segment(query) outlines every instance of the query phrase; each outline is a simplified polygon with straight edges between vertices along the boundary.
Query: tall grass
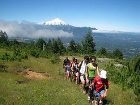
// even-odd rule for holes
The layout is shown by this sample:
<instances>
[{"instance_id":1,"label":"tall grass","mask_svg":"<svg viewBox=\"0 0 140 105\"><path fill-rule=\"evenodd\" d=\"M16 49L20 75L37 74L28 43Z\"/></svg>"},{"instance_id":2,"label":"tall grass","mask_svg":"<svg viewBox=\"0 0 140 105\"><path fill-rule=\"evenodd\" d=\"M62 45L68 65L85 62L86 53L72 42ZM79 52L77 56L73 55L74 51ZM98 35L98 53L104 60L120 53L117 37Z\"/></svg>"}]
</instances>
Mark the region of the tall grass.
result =
<instances>
[{"instance_id":1,"label":"tall grass","mask_svg":"<svg viewBox=\"0 0 140 105\"><path fill-rule=\"evenodd\" d=\"M60 62L55 64L52 64L50 59L40 58L35 58L31 57L27 60L23 60L20 62L16 61L8 62L4 62L4 64L8 66L8 72L0 72L0 105L90 105L87 101L87 96L83 94L79 88L79 86L72 83L70 81L64 80L64 75L62 65L63 57L62 57ZM110 87L107 98L108 102L108 105L134 105L135 103L135 96L131 90L128 90L124 91L117 85L111 82ZM49 77L45 79L41 80L30 80L21 75L16 74L16 72L20 70L22 71L26 69L27 68L29 68L37 72L47 72L49 75ZM20 84L16 81L21 80L25 81L26 82Z\"/></svg>"},{"instance_id":2,"label":"tall grass","mask_svg":"<svg viewBox=\"0 0 140 105\"><path fill-rule=\"evenodd\" d=\"M132 90L123 90L120 86L113 83L112 84L111 82L110 87L108 90L108 97L107 98L110 104L111 105L136 105L135 99L136 97L133 92Z\"/></svg>"},{"instance_id":3,"label":"tall grass","mask_svg":"<svg viewBox=\"0 0 140 105\"><path fill-rule=\"evenodd\" d=\"M63 76L63 71L61 68L61 63L55 65L50 62L52 61L42 58L30 58L29 60L25 60L21 62L13 61L15 62L7 62L8 67L9 67L8 71L11 71L6 73L4 72L0 72L0 105L83 105L88 105L87 101L86 100L86 96L82 94L82 93L79 88L79 87L69 81L64 80ZM13 73L11 69L16 70L15 68L19 69L19 66L24 66L28 67L33 70L39 72L47 72L52 77L42 80L26 80L26 78L20 75ZM17 80L24 80L28 82L26 82L21 84L17 83Z\"/></svg>"}]
</instances>

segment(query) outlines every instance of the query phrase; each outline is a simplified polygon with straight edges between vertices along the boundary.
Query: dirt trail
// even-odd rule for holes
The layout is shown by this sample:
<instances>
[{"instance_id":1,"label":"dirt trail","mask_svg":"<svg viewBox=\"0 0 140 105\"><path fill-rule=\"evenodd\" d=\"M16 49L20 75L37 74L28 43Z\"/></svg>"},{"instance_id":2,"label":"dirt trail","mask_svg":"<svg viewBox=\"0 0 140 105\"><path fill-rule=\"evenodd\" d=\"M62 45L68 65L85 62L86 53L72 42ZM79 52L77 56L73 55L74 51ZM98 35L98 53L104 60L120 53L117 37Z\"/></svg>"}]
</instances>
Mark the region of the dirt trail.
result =
<instances>
[{"instance_id":1,"label":"dirt trail","mask_svg":"<svg viewBox=\"0 0 140 105\"><path fill-rule=\"evenodd\" d=\"M49 77L48 73L44 72L36 72L33 70L28 69L23 72L22 73L24 76L25 77L32 80L43 79L48 79Z\"/></svg>"}]
</instances>

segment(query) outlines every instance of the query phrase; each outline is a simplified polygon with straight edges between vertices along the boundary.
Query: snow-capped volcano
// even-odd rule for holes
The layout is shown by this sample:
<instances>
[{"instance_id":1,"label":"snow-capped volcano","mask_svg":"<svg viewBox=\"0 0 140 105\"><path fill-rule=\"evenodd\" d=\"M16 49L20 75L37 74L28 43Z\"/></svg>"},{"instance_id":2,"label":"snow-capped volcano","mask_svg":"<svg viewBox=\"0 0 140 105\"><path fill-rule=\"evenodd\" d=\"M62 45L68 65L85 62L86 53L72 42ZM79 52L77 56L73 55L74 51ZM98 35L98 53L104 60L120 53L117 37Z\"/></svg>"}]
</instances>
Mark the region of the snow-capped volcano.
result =
<instances>
[{"instance_id":1,"label":"snow-capped volcano","mask_svg":"<svg viewBox=\"0 0 140 105\"><path fill-rule=\"evenodd\" d=\"M62 20L58 18L56 18L54 19L43 23L46 25L66 25L66 23Z\"/></svg>"}]
</instances>

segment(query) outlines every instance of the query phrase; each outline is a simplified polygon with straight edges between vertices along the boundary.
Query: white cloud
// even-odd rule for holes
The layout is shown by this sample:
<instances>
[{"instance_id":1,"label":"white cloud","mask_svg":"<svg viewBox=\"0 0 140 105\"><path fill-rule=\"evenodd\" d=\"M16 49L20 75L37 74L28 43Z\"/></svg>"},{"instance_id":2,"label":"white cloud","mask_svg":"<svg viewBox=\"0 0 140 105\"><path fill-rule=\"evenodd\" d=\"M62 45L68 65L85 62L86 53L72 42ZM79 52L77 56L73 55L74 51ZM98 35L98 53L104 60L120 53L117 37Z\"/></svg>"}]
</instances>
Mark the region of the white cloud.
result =
<instances>
[{"instance_id":1,"label":"white cloud","mask_svg":"<svg viewBox=\"0 0 140 105\"><path fill-rule=\"evenodd\" d=\"M97 32L140 32L140 31L139 31L140 27L134 27L131 25L132 26L119 25L120 24L107 23L103 22L101 23L97 22L99 23L94 23L94 28L95 26L98 30L95 31ZM93 27L92 25L91 27Z\"/></svg>"},{"instance_id":2,"label":"white cloud","mask_svg":"<svg viewBox=\"0 0 140 105\"><path fill-rule=\"evenodd\" d=\"M72 37L73 35L73 33L66 32L62 30L52 30L48 28L44 25L32 23L30 22L24 21L20 23L16 21L8 21L0 20L0 30L5 31L8 35L8 37L24 37L35 38L44 37L49 38L64 37Z\"/></svg>"}]
</instances>

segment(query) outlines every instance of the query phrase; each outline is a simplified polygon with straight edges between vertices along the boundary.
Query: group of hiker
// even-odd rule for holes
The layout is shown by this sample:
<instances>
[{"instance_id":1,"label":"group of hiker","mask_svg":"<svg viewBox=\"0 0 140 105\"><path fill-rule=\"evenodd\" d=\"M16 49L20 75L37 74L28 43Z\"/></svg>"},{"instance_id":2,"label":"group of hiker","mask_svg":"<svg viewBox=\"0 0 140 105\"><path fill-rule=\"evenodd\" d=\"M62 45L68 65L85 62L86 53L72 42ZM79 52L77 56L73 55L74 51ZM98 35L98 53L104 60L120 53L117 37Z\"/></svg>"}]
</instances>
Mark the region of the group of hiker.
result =
<instances>
[{"instance_id":1,"label":"group of hiker","mask_svg":"<svg viewBox=\"0 0 140 105\"><path fill-rule=\"evenodd\" d=\"M101 69L100 71L98 65L96 62L96 57L94 56L88 57L90 56L84 56L84 59L82 61L78 63L78 61L74 56L71 61L70 59L69 61L69 59L67 56L63 63L64 70L65 76L66 74L66 79L74 81L76 84L80 84L81 89L85 95L86 93L88 97L88 101L93 101L95 100L96 102L95 98L98 98L98 101L100 105L104 104L102 100L106 97L108 88L109 88L109 83L107 78L107 74L106 70Z\"/></svg>"}]
</instances>

